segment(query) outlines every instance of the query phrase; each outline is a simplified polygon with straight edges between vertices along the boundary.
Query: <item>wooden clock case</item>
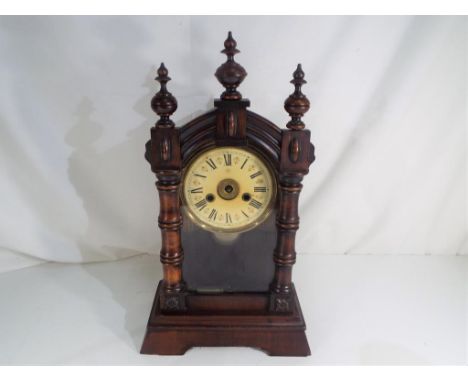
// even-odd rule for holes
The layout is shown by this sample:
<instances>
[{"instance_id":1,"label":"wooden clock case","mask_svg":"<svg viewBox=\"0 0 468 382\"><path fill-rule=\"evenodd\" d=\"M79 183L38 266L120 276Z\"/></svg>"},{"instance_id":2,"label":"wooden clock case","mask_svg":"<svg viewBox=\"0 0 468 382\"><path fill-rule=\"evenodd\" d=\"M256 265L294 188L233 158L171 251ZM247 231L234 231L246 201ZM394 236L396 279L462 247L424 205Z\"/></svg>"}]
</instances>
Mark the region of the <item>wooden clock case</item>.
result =
<instances>
[{"instance_id":1,"label":"wooden clock case","mask_svg":"<svg viewBox=\"0 0 468 382\"><path fill-rule=\"evenodd\" d=\"M176 129L170 117L177 108L177 100L165 87L169 80L167 68L161 63L156 80L161 84L160 91L152 98L151 106L160 118L151 131L151 138L146 145L145 156L157 178L156 186L159 194L160 208L158 221L162 237L160 257L163 268L163 279L159 282L141 350L142 354L181 355L191 348L201 346L241 346L258 348L273 356L308 356L310 351L305 334L305 324L292 279L292 267L296 260L295 236L299 226L298 203L302 180L314 158L314 148L310 141L310 133L300 119L309 108L309 102L300 87L306 82L299 64L291 81L296 90L286 99L284 107L291 117L286 129L281 129L271 122L248 109L250 102L242 97L237 88L247 74L244 68L234 60L237 45L230 32L222 50L227 56L227 61L218 68L215 75L225 89L220 98L214 101L214 109ZM273 240L272 251L261 257L269 284L262 290L239 289L235 291L203 292L186 284L183 273L184 257L199 256L202 262L217 254L208 250L203 253L184 253L181 229L183 220L180 192L183 171L195 156L206 150L218 146L230 146L247 147L262 155L274 170L278 185ZM237 255L242 256L242 240ZM261 253L261 241L256 251Z\"/></svg>"}]
</instances>

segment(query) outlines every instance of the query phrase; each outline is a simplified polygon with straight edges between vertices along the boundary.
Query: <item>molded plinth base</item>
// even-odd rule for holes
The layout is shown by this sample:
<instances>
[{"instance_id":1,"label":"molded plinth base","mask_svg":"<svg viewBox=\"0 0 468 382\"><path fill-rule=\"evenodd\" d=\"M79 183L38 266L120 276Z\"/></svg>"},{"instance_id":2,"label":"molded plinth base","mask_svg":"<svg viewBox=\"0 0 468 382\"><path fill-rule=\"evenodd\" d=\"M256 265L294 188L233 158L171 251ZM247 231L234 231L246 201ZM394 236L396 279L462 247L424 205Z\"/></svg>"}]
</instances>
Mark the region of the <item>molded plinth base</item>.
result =
<instances>
[{"instance_id":1,"label":"molded plinth base","mask_svg":"<svg viewBox=\"0 0 468 382\"><path fill-rule=\"evenodd\" d=\"M204 295L196 294L187 296L188 312L166 314L161 312L159 308L159 294L160 288L158 287L141 350L141 354L176 355L182 355L192 347L233 346L241 346L261 349L271 356L307 356L311 354L305 334L305 325L295 291L293 290L295 305L292 313L285 314L271 313L267 311L269 295L265 293L215 295Z\"/></svg>"}]
</instances>

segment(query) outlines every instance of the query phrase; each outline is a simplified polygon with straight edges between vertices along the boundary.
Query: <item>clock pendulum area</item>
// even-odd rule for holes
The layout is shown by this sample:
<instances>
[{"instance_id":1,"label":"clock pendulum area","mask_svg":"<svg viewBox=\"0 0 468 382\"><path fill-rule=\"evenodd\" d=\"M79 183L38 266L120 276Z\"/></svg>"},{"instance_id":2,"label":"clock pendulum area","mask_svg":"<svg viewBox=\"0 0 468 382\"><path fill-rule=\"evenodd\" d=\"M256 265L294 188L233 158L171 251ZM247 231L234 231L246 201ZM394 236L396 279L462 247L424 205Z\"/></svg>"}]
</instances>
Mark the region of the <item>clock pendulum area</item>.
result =
<instances>
[{"instance_id":1,"label":"clock pendulum area","mask_svg":"<svg viewBox=\"0 0 468 382\"><path fill-rule=\"evenodd\" d=\"M218 68L215 75L226 90L214 103L214 109L176 129L170 117L177 109L177 100L167 89L168 71L162 63L156 79L162 85L150 104L160 118L151 131L151 138L146 145L145 157L156 175L160 206L158 221L162 239L160 257L163 268L163 279L159 282L141 350L143 354L181 355L194 346L246 346L261 349L270 355L287 356L305 356L310 354L305 332L305 323L291 276L295 257L295 236L299 226L298 200L304 177L314 159L314 148L310 141L310 134L301 118L309 108L309 102L300 89L306 80L300 64L293 74L294 91L286 100L284 106L291 118L284 130L248 109L250 102L242 97L237 88L247 75L245 69L234 60L237 44L230 32L224 44L227 61Z\"/></svg>"}]
</instances>

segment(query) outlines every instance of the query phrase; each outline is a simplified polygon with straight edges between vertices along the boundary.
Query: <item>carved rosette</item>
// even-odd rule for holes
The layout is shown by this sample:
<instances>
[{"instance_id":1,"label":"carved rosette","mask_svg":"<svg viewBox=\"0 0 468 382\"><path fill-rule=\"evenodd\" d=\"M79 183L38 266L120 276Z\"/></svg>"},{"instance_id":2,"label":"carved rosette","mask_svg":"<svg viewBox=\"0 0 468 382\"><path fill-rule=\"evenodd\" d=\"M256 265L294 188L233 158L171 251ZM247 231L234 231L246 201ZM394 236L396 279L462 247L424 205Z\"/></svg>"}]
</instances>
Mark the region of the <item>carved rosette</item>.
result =
<instances>
[{"instance_id":1,"label":"carved rosette","mask_svg":"<svg viewBox=\"0 0 468 382\"><path fill-rule=\"evenodd\" d=\"M288 312L290 309L290 303L289 299L283 298L275 298L275 310L278 312Z\"/></svg>"}]
</instances>

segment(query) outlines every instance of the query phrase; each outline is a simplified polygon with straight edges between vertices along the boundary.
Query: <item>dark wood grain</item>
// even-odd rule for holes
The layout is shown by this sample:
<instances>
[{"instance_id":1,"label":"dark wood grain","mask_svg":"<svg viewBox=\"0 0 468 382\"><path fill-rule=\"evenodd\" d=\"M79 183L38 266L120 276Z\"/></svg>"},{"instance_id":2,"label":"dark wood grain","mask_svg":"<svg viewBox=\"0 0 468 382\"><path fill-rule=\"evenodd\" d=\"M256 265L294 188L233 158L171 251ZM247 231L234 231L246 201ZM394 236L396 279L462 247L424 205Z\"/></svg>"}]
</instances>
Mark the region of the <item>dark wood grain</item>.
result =
<instances>
[{"instance_id":1,"label":"dark wood grain","mask_svg":"<svg viewBox=\"0 0 468 382\"><path fill-rule=\"evenodd\" d=\"M156 79L161 85L160 91L152 98L151 106L160 118L156 124L151 130L151 140L147 143L145 157L149 160L152 169L158 180L156 184L159 195L160 206L158 220L162 241L160 257L163 268L163 275L162 290L160 298L161 307L162 311L186 311L185 296L185 285L182 274L182 265L184 254L182 247L180 230L182 225L182 221L179 198L182 166L180 147L179 131L175 129L170 117L177 108L177 102L174 96L168 92L166 85L170 78L164 64L160 65Z\"/></svg>"},{"instance_id":2,"label":"dark wood grain","mask_svg":"<svg viewBox=\"0 0 468 382\"><path fill-rule=\"evenodd\" d=\"M270 310L274 312L282 313L294 311L294 300L292 294L292 268L296 260L295 242L296 232L299 228L299 213L298 208L299 196L302 189L302 178L308 173L310 164L314 161L314 149L310 141L310 132L304 129L305 125L300 119L309 108L309 100L301 91L301 86L306 83L300 63L293 75L293 83L296 90L285 100L285 108L291 116L291 120L287 125L288 130L282 131L281 150L279 173L279 212L277 216L277 242L274 252L275 272L274 279L271 285Z\"/></svg>"},{"instance_id":3,"label":"dark wood grain","mask_svg":"<svg viewBox=\"0 0 468 382\"><path fill-rule=\"evenodd\" d=\"M299 224L298 202L303 179L315 157L314 149L302 118L311 105L302 91L304 72L299 64L293 75L294 92L285 100L284 107L291 117L286 129L281 129L272 122L249 110L250 102L242 97L237 89L247 74L244 68L233 60L238 48L230 32L223 51L228 60L217 69L216 76L225 89L220 98L215 100L214 108L177 129L170 118L177 108L177 99L167 90L168 70L161 64L156 80L162 85L150 104L160 118L151 131L151 139L146 144L145 157L156 175L160 204L159 223L162 239L160 256L164 274L156 293L141 351L146 354L179 355L196 346L247 346L260 349L271 355L294 356L308 356L310 351L305 334L305 324L292 279L292 268L296 260L295 239ZM231 243L221 243L213 238L213 234L196 225L185 215L180 196L181 183L185 170L196 157L206 150L222 146L236 146L255 151L272 169L278 186L274 214L262 224L250 231L241 234Z\"/></svg>"},{"instance_id":4,"label":"dark wood grain","mask_svg":"<svg viewBox=\"0 0 468 382\"><path fill-rule=\"evenodd\" d=\"M225 49L220 52L227 54L227 61L216 70L215 76L226 89L221 96L221 100L242 100L242 95L237 90L237 88L247 75L247 73L243 67L234 60L234 55L240 52L237 48L237 43L233 38L230 31L227 38L224 43Z\"/></svg>"},{"instance_id":5,"label":"dark wood grain","mask_svg":"<svg viewBox=\"0 0 468 382\"><path fill-rule=\"evenodd\" d=\"M192 347L207 346L240 346L257 348L272 356L310 356L310 351L305 334L305 324L294 288L292 290L296 309L289 315L266 314L259 306L265 305L269 294L250 294L218 295L214 296L206 295L190 295L186 298L190 304L211 308L200 312L196 309L190 313L168 315L163 313L159 307L160 285L156 293L155 299L148 323L147 329L141 350L141 354L176 355L182 355ZM229 307L228 312L223 308ZM213 306L218 307L213 311Z\"/></svg>"}]
</instances>

